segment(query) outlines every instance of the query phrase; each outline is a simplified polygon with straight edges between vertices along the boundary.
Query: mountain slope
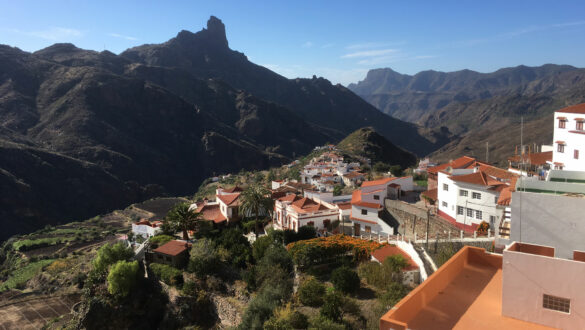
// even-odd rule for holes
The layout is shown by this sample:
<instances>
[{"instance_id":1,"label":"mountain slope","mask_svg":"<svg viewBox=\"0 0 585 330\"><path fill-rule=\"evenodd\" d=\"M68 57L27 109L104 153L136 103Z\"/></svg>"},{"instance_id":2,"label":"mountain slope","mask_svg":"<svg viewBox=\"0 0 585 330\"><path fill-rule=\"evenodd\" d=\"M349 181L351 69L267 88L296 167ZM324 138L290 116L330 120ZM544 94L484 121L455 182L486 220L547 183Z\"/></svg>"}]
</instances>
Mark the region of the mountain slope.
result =
<instances>
[{"instance_id":1,"label":"mountain slope","mask_svg":"<svg viewBox=\"0 0 585 330\"><path fill-rule=\"evenodd\" d=\"M212 16L206 29L196 33L182 31L176 37L161 45L145 45L131 49L119 55L80 49L71 44L57 44L32 53L0 44L0 182L1 224L7 229L0 234L0 239L47 224L85 218L144 199L165 194L180 195L191 194L205 177L243 169L260 169L290 161L291 156L307 153L316 145L340 140L358 127L372 125L395 143L420 153L427 153L446 141L438 139L431 142L418 133L419 127L386 116L342 86L333 86L323 78L290 80L248 61L245 55L229 49L223 23Z\"/></svg>"},{"instance_id":2,"label":"mountain slope","mask_svg":"<svg viewBox=\"0 0 585 330\"><path fill-rule=\"evenodd\" d=\"M490 146L491 160L504 165L507 156L514 152L515 146L520 143L519 128L521 116L526 124L541 123L541 125L531 125L535 130L533 139L524 139L529 143L551 143L553 123L545 123L541 120L560 108L585 101L585 70L565 65L555 65L549 64L538 67L519 66L485 74L466 70L448 73L432 71L425 71L412 76L398 74L390 69L371 70L365 80L348 87L385 112L401 119L414 122L429 129L436 130L442 128L452 134L452 141L433 154L439 160L446 160L459 157L462 150L484 156L486 141Z\"/></svg>"},{"instance_id":3,"label":"mountain slope","mask_svg":"<svg viewBox=\"0 0 585 330\"><path fill-rule=\"evenodd\" d=\"M308 122L330 129L336 139L340 139L344 136L361 127L372 126L383 135L395 143L418 154L425 154L437 148L437 144L431 142L419 134L417 126L385 116L341 85L333 85L324 78L302 79L287 79L265 68L248 61L244 54L229 49L223 23L215 17L210 17L207 29L194 33L182 31L174 38L162 44L146 45L132 48L122 53L121 57L150 66L173 68L186 72L197 78L222 80L234 88L244 90L256 96L279 104L292 110Z\"/></svg>"},{"instance_id":4,"label":"mountain slope","mask_svg":"<svg viewBox=\"0 0 585 330\"><path fill-rule=\"evenodd\" d=\"M372 164L379 162L383 162L392 165L399 165L403 168L407 168L416 164L416 156L396 146L375 131L371 126L357 130L338 143L338 149L345 153L358 159L362 157L369 158Z\"/></svg>"}]
</instances>

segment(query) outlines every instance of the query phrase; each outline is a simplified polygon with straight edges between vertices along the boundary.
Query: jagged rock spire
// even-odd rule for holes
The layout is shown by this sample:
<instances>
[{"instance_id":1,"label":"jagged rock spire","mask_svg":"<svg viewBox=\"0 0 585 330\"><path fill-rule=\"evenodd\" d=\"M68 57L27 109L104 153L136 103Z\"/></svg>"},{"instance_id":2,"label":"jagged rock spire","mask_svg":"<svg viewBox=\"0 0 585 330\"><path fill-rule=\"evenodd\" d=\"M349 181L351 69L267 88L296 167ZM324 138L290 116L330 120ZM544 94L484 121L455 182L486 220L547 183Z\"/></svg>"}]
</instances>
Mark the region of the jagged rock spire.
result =
<instances>
[{"instance_id":1,"label":"jagged rock spire","mask_svg":"<svg viewBox=\"0 0 585 330\"><path fill-rule=\"evenodd\" d=\"M207 23L207 29L210 34L219 42L223 44L227 47L228 47L228 43L225 30L225 26L222 22L221 20L214 16L210 16L210 17Z\"/></svg>"}]
</instances>

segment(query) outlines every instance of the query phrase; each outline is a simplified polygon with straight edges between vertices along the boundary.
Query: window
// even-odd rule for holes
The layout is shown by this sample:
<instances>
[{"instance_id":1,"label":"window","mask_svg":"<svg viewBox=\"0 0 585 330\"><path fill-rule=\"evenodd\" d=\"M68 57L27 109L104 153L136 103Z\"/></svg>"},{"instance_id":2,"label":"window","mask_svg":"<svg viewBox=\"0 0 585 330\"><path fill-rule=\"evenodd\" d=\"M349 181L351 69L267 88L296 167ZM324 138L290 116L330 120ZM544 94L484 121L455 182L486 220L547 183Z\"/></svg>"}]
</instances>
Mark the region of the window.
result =
<instances>
[{"instance_id":1,"label":"window","mask_svg":"<svg viewBox=\"0 0 585 330\"><path fill-rule=\"evenodd\" d=\"M494 216L490 216L490 227L493 227L495 225L496 217Z\"/></svg>"},{"instance_id":2,"label":"window","mask_svg":"<svg viewBox=\"0 0 585 330\"><path fill-rule=\"evenodd\" d=\"M583 130L583 121L577 121L576 124L576 130Z\"/></svg>"},{"instance_id":3,"label":"window","mask_svg":"<svg viewBox=\"0 0 585 330\"><path fill-rule=\"evenodd\" d=\"M575 149L574 152L574 159L579 159L579 150Z\"/></svg>"},{"instance_id":4,"label":"window","mask_svg":"<svg viewBox=\"0 0 585 330\"><path fill-rule=\"evenodd\" d=\"M560 153L564 153L564 144L559 143L557 149L558 152Z\"/></svg>"},{"instance_id":5,"label":"window","mask_svg":"<svg viewBox=\"0 0 585 330\"><path fill-rule=\"evenodd\" d=\"M375 200L379 200L380 198L380 196L378 195L373 195L373 199Z\"/></svg>"},{"instance_id":6,"label":"window","mask_svg":"<svg viewBox=\"0 0 585 330\"><path fill-rule=\"evenodd\" d=\"M457 214L459 215L463 215L464 213L464 208L461 206L457 206Z\"/></svg>"},{"instance_id":7,"label":"window","mask_svg":"<svg viewBox=\"0 0 585 330\"><path fill-rule=\"evenodd\" d=\"M361 212L362 215L367 215L367 210L366 209L362 209Z\"/></svg>"},{"instance_id":8,"label":"window","mask_svg":"<svg viewBox=\"0 0 585 330\"><path fill-rule=\"evenodd\" d=\"M565 125L566 121L562 119L560 119L559 122L558 128L560 128L564 129L566 127Z\"/></svg>"},{"instance_id":9,"label":"window","mask_svg":"<svg viewBox=\"0 0 585 330\"><path fill-rule=\"evenodd\" d=\"M323 226L324 228L328 228L330 226L331 220L330 220L326 219L328 220L323 220Z\"/></svg>"},{"instance_id":10,"label":"window","mask_svg":"<svg viewBox=\"0 0 585 330\"><path fill-rule=\"evenodd\" d=\"M497 204L498 202L498 196L495 196L494 199L494 203Z\"/></svg>"},{"instance_id":11,"label":"window","mask_svg":"<svg viewBox=\"0 0 585 330\"><path fill-rule=\"evenodd\" d=\"M444 207L448 207L448 203L444 201L442 203L443 208Z\"/></svg>"},{"instance_id":12,"label":"window","mask_svg":"<svg viewBox=\"0 0 585 330\"><path fill-rule=\"evenodd\" d=\"M314 227L314 223L315 222L311 221L307 223L307 226Z\"/></svg>"},{"instance_id":13,"label":"window","mask_svg":"<svg viewBox=\"0 0 585 330\"><path fill-rule=\"evenodd\" d=\"M476 219L481 220L482 218L482 211L476 210Z\"/></svg>"},{"instance_id":14,"label":"window","mask_svg":"<svg viewBox=\"0 0 585 330\"><path fill-rule=\"evenodd\" d=\"M467 208L466 212L468 217L473 217L473 209Z\"/></svg>"},{"instance_id":15,"label":"window","mask_svg":"<svg viewBox=\"0 0 585 330\"><path fill-rule=\"evenodd\" d=\"M466 190L460 190L459 193L460 191L460 196L467 197L468 195L468 191Z\"/></svg>"},{"instance_id":16,"label":"window","mask_svg":"<svg viewBox=\"0 0 585 330\"><path fill-rule=\"evenodd\" d=\"M365 226L365 232L367 233L371 233L371 226Z\"/></svg>"},{"instance_id":17,"label":"window","mask_svg":"<svg viewBox=\"0 0 585 330\"><path fill-rule=\"evenodd\" d=\"M443 184L443 189L444 191L448 191L448 184Z\"/></svg>"},{"instance_id":18,"label":"window","mask_svg":"<svg viewBox=\"0 0 585 330\"><path fill-rule=\"evenodd\" d=\"M544 294L543 297L543 308L562 312L566 313L570 313L570 299L558 297L550 295Z\"/></svg>"},{"instance_id":19,"label":"window","mask_svg":"<svg viewBox=\"0 0 585 330\"><path fill-rule=\"evenodd\" d=\"M472 198L475 199L481 199L481 193L479 193L473 192L472 194Z\"/></svg>"}]
</instances>

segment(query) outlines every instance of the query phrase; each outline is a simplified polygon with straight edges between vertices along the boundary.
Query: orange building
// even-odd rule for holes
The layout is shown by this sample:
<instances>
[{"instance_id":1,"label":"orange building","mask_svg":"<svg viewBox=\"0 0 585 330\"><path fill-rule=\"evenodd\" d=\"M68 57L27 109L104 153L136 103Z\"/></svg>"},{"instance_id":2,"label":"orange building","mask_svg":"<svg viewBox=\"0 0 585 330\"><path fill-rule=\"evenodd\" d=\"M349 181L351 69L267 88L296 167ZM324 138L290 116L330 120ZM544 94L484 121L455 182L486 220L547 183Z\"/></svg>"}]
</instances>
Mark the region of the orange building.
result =
<instances>
[{"instance_id":1,"label":"orange building","mask_svg":"<svg viewBox=\"0 0 585 330\"><path fill-rule=\"evenodd\" d=\"M484 249L467 246L462 249L419 286L406 296L380 319L380 329L548 329L552 328L575 329L585 329L585 283L581 280L585 274L584 253L576 251L572 259L556 258L554 248L522 243L513 243L504 251L503 255L488 253Z\"/></svg>"}]
</instances>

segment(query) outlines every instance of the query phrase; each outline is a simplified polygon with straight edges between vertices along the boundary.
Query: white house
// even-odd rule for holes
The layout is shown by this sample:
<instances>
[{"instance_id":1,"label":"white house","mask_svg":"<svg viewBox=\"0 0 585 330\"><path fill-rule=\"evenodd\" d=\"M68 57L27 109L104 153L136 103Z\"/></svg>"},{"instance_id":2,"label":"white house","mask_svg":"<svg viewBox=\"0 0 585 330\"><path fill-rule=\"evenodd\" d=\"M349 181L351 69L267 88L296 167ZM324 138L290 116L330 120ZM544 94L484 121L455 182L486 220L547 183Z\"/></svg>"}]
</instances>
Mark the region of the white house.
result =
<instances>
[{"instance_id":1,"label":"white house","mask_svg":"<svg viewBox=\"0 0 585 330\"><path fill-rule=\"evenodd\" d=\"M492 229L497 227L501 222L506 207L510 202L510 188L518 177L513 173L487 165L480 165L472 169L449 169L438 171L437 214L459 228L468 231L474 231L483 222L488 223Z\"/></svg>"},{"instance_id":2,"label":"white house","mask_svg":"<svg viewBox=\"0 0 585 330\"><path fill-rule=\"evenodd\" d=\"M333 205L325 202L318 202L306 197L300 197L294 194L290 194L275 201L275 210L273 216L273 226L277 229L288 229L296 231L303 226L312 226L317 230L325 229L332 223L340 218L339 209Z\"/></svg>"},{"instance_id":3,"label":"white house","mask_svg":"<svg viewBox=\"0 0 585 330\"><path fill-rule=\"evenodd\" d=\"M137 236L141 236L144 238L152 237L161 231L161 228L162 222L156 221L151 222L145 219L143 219L137 222L132 223L132 233Z\"/></svg>"},{"instance_id":4,"label":"white house","mask_svg":"<svg viewBox=\"0 0 585 330\"><path fill-rule=\"evenodd\" d=\"M554 117L554 136L553 141L554 145L553 154L553 168L556 169L575 171L585 171L585 155L582 153L585 152L585 132L584 128L585 116L585 103L580 104L564 108L556 111Z\"/></svg>"},{"instance_id":5,"label":"white house","mask_svg":"<svg viewBox=\"0 0 585 330\"><path fill-rule=\"evenodd\" d=\"M354 191L352 196L351 205L350 219L353 225L355 235L359 235L363 232L368 233L383 234L393 234L394 230L391 226L381 219L379 215L384 206L384 199L390 197L399 197L403 191L412 191L414 187L412 177L394 177L390 178L385 178L377 180L363 182L360 189Z\"/></svg>"}]
</instances>

